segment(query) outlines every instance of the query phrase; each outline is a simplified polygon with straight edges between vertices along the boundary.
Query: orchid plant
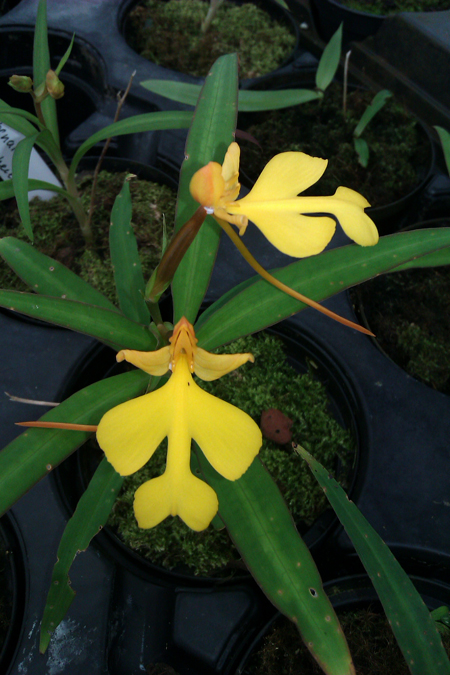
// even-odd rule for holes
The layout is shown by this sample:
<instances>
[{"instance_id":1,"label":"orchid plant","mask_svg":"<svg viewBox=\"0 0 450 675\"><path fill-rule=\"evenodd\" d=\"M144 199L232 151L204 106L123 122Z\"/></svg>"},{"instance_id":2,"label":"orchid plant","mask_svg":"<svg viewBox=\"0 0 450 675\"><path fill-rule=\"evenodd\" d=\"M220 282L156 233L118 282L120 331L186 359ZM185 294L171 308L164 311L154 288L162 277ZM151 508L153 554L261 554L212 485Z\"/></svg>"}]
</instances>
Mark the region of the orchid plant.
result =
<instances>
[{"instance_id":1,"label":"orchid plant","mask_svg":"<svg viewBox=\"0 0 450 675\"><path fill-rule=\"evenodd\" d=\"M298 153L281 153L270 162L247 197L239 198L239 149L234 140L238 84L237 55L218 58L205 81L189 133L180 179L174 237L148 284L144 283L130 223L130 196L127 181L114 205L110 238L120 307L114 306L73 273L22 242L7 238L0 241L0 254L30 286L32 293L0 291L0 305L92 336L117 350L117 358L138 368L91 385L50 410L0 453L0 513L4 511L94 433L105 455L64 532L57 555L41 629L41 652L45 650L75 595L68 578L72 561L106 522L125 475L133 473L149 460L163 437L169 437L166 472L142 485L136 492L134 507L139 526L149 528L168 517L181 517L193 530L203 530L213 519L226 526L249 569L273 604L294 622L315 659L328 675L353 675L354 669L349 649L310 553L299 535L280 492L258 458L262 435L255 421L240 410L206 393L194 379L213 380L253 360L251 354L217 355L210 352L234 339L260 330L320 302L339 291L379 274L414 267L450 263L450 230L444 229L404 233L379 240L376 228L364 210L369 205L362 195L341 186L333 196L308 198L297 195L321 177L327 162ZM397 562L332 477L299 446L296 450L309 464L343 523L375 584L387 612L402 619L392 625L413 673L450 673L450 666L430 614ZM209 283L222 230L234 241L259 274L231 289L203 312L199 311ZM261 268L245 248L246 232L254 223L275 247L300 258L286 267L268 272ZM163 324L158 308L159 296L169 284L173 292L173 325ZM356 243L323 252L335 230L337 220Z\"/></svg>"}]
</instances>

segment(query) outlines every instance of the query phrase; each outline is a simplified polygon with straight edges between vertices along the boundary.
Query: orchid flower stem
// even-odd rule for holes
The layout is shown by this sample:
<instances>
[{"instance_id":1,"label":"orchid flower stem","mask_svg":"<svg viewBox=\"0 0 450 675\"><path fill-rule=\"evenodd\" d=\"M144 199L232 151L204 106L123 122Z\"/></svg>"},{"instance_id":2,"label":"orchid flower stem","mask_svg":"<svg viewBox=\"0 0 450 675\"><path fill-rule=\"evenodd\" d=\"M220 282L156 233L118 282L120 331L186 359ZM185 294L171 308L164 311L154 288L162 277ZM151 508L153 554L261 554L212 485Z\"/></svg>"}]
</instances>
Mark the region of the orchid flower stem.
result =
<instances>
[{"instance_id":1,"label":"orchid flower stem","mask_svg":"<svg viewBox=\"0 0 450 675\"><path fill-rule=\"evenodd\" d=\"M150 313L151 317L155 324L156 328L162 339L162 344L168 344L169 332L164 323L161 314L160 308L158 302L153 302L148 300L146 303Z\"/></svg>"},{"instance_id":2,"label":"orchid flower stem","mask_svg":"<svg viewBox=\"0 0 450 675\"><path fill-rule=\"evenodd\" d=\"M236 246L241 254L250 265L261 277L280 290L303 303L311 307L342 324L373 337L375 335L365 328L355 323L340 316L316 302L297 292L274 277L261 266L254 258L237 234L227 222L217 218L220 225Z\"/></svg>"},{"instance_id":3,"label":"orchid flower stem","mask_svg":"<svg viewBox=\"0 0 450 675\"><path fill-rule=\"evenodd\" d=\"M36 421L32 421L28 422L24 422L14 423L19 426L38 428L49 428L80 431L96 432L97 428L97 425L88 425L69 423L50 422Z\"/></svg>"},{"instance_id":4,"label":"orchid flower stem","mask_svg":"<svg viewBox=\"0 0 450 675\"><path fill-rule=\"evenodd\" d=\"M345 120L347 113L347 99L348 81L348 77L349 61L351 53L350 49L345 56L344 69L343 92L343 115Z\"/></svg>"}]
</instances>

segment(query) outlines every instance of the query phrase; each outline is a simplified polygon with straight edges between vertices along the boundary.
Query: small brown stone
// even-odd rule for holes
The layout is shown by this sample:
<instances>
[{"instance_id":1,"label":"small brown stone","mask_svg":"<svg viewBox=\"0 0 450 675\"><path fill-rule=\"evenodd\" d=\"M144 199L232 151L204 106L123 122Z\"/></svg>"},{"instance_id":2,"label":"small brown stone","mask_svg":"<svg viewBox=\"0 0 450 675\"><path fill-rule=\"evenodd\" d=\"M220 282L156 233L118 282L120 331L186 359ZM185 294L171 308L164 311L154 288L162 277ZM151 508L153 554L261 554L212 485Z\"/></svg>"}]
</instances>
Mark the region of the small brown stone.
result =
<instances>
[{"instance_id":1,"label":"small brown stone","mask_svg":"<svg viewBox=\"0 0 450 675\"><path fill-rule=\"evenodd\" d=\"M260 425L262 433L265 437L281 445L283 445L290 442L292 438L291 428L293 423L292 420L279 410L272 408L262 412Z\"/></svg>"}]
</instances>

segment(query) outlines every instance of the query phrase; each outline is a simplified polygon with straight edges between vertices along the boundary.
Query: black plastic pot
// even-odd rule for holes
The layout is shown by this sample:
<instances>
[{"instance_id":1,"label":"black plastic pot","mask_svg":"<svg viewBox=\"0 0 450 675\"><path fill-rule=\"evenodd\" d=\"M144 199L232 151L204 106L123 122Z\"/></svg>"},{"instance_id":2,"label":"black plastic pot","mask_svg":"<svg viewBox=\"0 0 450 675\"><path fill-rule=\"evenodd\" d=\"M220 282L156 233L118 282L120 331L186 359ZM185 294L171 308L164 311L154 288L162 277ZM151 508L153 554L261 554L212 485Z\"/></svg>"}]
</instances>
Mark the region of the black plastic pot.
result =
<instances>
[{"instance_id":1,"label":"black plastic pot","mask_svg":"<svg viewBox=\"0 0 450 675\"><path fill-rule=\"evenodd\" d=\"M371 612L383 614L383 609L373 586L368 576L363 574L332 579L323 586L328 595L334 608L338 614L342 612L350 612L370 608ZM444 581L436 579L417 576L410 576L411 580L427 606L431 611L439 607L450 605L450 585ZM236 660L231 660L225 675L245 675L252 656L261 649L264 638L270 635L277 624L279 625L283 622L289 623L288 619L284 618L280 613L276 613L263 628L251 644L246 648L243 656ZM295 641L292 645L293 651L298 647ZM248 641L244 636L243 644L248 645Z\"/></svg>"},{"instance_id":2,"label":"black plastic pot","mask_svg":"<svg viewBox=\"0 0 450 675\"><path fill-rule=\"evenodd\" d=\"M345 6L336 0L311 0L312 11L315 18L318 32L320 36L324 41L328 42L341 23L343 23L343 42L345 44L351 41L360 41L376 33L383 23L385 16L373 14L367 12L355 10Z\"/></svg>"}]
</instances>

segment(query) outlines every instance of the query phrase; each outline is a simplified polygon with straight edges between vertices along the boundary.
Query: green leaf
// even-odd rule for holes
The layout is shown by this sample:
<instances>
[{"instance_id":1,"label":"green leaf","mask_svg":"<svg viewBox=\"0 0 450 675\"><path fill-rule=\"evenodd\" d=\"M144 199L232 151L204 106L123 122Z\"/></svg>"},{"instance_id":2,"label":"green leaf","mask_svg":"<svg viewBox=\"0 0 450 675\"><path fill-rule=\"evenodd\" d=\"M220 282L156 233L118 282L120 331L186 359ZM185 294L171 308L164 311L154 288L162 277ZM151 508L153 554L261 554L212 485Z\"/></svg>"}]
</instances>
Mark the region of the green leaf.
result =
<instances>
[{"instance_id":1,"label":"green leaf","mask_svg":"<svg viewBox=\"0 0 450 675\"><path fill-rule=\"evenodd\" d=\"M387 90L382 90L376 94L371 103L366 109L361 118L353 133L353 135L357 138L362 134L368 124L373 118L384 106L388 98L392 96L391 92Z\"/></svg>"},{"instance_id":2,"label":"green leaf","mask_svg":"<svg viewBox=\"0 0 450 675\"><path fill-rule=\"evenodd\" d=\"M304 89L292 89L288 90L268 91L244 90L238 90L238 110L242 112L250 112L279 109L311 101L323 97L320 92ZM139 83L146 89L169 99L188 105L196 106L201 89L201 85L169 80L151 79Z\"/></svg>"},{"instance_id":3,"label":"green leaf","mask_svg":"<svg viewBox=\"0 0 450 675\"><path fill-rule=\"evenodd\" d=\"M351 540L376 590L398 643L413 675L450 675L450 664L434 622L429 611L409 578L378 534L371 526L353 502L349 500L345 492L324 467L305 450L298 445L297 451L308 464L314 476L319 483Z\"/></svg>"},{"instance_id":4,"label":"green leaf","mask_svg":"<svg viewBox=\"0 0 450 675\"><path fill-rule=\"evenodd\" d=\"M5 512L28 490L90 437L90 432L55 429L30 428L5 447L0 453L0 515ZM103 380L83 389L44 415L41 420L45 421L97 425L104 414L112 408L145 392L149 378L148 374L137 369L130 372Z\"/></svg>"},{"instance_id":5,"label":"green leaf","mask_svg":"<svg viewBox=\"0 0 450 675\"><path fill-rule=\"evenodd\" d=\"M197 454L204 477L217 494L219 502L219 514L250 571L269 599L280 611L296 624L305 643L325 672L330 675L352 674L351 658L345 638L340 628L338 619L323 588L320 576L309 550L298 533L286 504L271 476L257 457L240 479L233 481L226 480L213 469L197 446Z\"/></svg>"},{"instance_id":6,"label":"green leaf","mask_svg":"<svg viewBox=\"0 0 450 675\"><path fill-rule=\"evenodd\" d=\"M103 295L70 270L64 265L41 253L29 244L13 237L0 238L0 254L5 261L28 286L36 293L86 303L117 312L117 308Z\"/></svg>"},{"instance_id":7,"label":"green leaf","mask_svg":"<svg viewBox=\"0 0 450 675\"><path fill-rule=\"evenodd\" d=\"M0 305L15 311L92 336L117 350L124 348L146 351L156 349L156 340L146 327L132 321L116 311L111 311L100 307L71 300L14 291L0 290Z\"/></svg>"},{"instance_id":8,"label":"green leaf","mask_svg":"<svg viewBox=\"0 0 450 675\"><path fill-rule=\"evenodd\" d=\"M139 323L148 324L150 320L150 315L144 300L145 284L136 240L131 222L132 214L132 205L128 178L126 178L121 191L115 200L111 215L111 222L109 239L111 256L120 308L125 316L131 320Z\"/></svg>"},{"instance_id":9,"label":"green leaf","mask_svg":"<svg viewBox=\"0 0 450 675\"><path fill-rule=\"evenodd\" d=\"M75 154L70 166L69 181L73 179L79 162L84 155L96 144L110 137L155 130L174 129L179 129L188 128L192 118L192 113L184 111L165 111L163 112L155 112L138 115L110 124L92 135L82 144Z\"/></svg>"},{"instance_id":10,"label":"green leaf","mask_svg":"<svg viewBox=\"0 0 450 675\"><path fill-rule=\"evenodd\" d=\"M75 36L75 34L73 34L70 44L65 53L61 59L60 62L55 70L55 74L58 76L68 59L71 53L73 47Z\"/></svg>"},{"instance_id":11,"label":"green leaf","mask_svg":"<svg viewBox=\"0 0 450 675\"><path fill-rule=\"evenodd\" d=\"M448 172L450 176L450 133L445 129L439 126L434 126L439 136L447 168L447 172Z\"/></svg>"},{"instance_id":12,"label":"green leaf","mask_svg":"<svg viewBox=\"0 0 450 675\"><path fill-rule=\"evenodd\" d=\"M314 300L321 301L349 287L367 280L376 275L398 269L406 263L412 266L420 265L420 256L440 251L439 264L443 264L443 257L447 255L447 263L450 264L450 227L400 233L381 238L378 244L372 247L361 247L354 244L327 251L319 255L297 261L281 269L271 271L272 275L297 291ZM232 289L212 305L201 316L196 325L196 333L200 346L206 349L213 349L244 335L254 333L282 320L306 308L304 304L279 291L256 275Z\"/></svg>"},{"instance_id":13,"label":"green leaf","mask_svg":"<svg viewBox=\"0 0 450 675\"><path fill-rule=\"evenodd\" d=\"M341 23L339 27L333 35L323 52L316 73L316 86L320 91L325 91L335 77L339 64L341 53L343 24Z\"/></svg>"},{"instance_id":14,"label":"green leaf","mask_svg":"<svg viewBox=\"0 0 450 675\"><path fill-rule=\"evenodd\" d=\"M35 240L34 239L28 201L29 183L28 175L31 152L38 137L41 132L36 133L21 140L18 144L14 152L12 162L13 186L19 212L24 229L31 241Z\"/></svg>"},{"instance_id":15,"label":"green leaf","mask_svg":"<svg viewBox=\"0 0 450 675\"><path fill-rule=\"evenodd\" d=\"M48 42L47 21L47 4L46 0L39 0L35 29L33 53L33 77L35 89L45 82L46 76L51 67ZM42 113L46 126L58 148L59 146L59 136L56 106L56 102L51 96L47 96L41 103Z\"/></svg>"},{"instance_id":16,"label":"green leaf","mask_svg":"<svg viewBox=\"0 0 450 675\"><path fill-rule=\"evenodd\" d=\"M92 538L96 535L106 522L122 485L124 478L118 474L107 460L103 459L93 476L86 490L80 499L77 508L67 524L60 542L57 553L57 561L54 567L49 591L41 624L39 652L44 653L48 646L52 634L63 619L75 596L75 592L70 585L69 571L73 561L77 554L87 549Z\"/></svg>"},{"instance_id":17,"label":"green leaf","mask_svg":"<svg viewBox=\"0 0 450 675\"><path fill-rule=\"evenodd\" d=\"M226 151L232 141L236 122L238 81L237 54L232 54L218 58L207 76L199 99L187 140L185 156L180 175L175 230L178 231L192 216L198 205L189 193L189 184L194 173L210 161L223 162ZM174 323L184 315L190 322L194 321L208 285L220 240L220 227L212 217L207 217L199 232L184 257L175 274L172 286L172 291L174 302Z\"/></svg>"},{"instance_id":18,"label":"green leaf","mask_svg":"<svg viewBox=\"0 0 450 675\"><path fill-rule=\"evenodd\" d=\"M65 189L48 182L30 178L28 181L28 191L37 190L47 190L58 193L67 198L71 197ZM14 197L14 188L12 180L0 181L0 200L8 199Z\"/></svg>"},{"instance_id":19,"label":"green leaf","mask_svg":"<svg viewBox=\"0 0 450 675\"><path fill-rule=\"evenodd\" d=\"M361 165L365 168L367 168L369 157L369 147L367 143L364 139L360 138L354 137L354 144L355 150L358 156L358 160Z\"/></svg>"},{"instance_id":20,"label":"green leaf","mask_svg":"<svg viewBox=\"0 0 450 675\"><path fill-rule=\"evenodd\" d=\"M1 99L0 100L0 113L1 121L25 136L28 136L36 133L35 124L39 129L43 129L44 127L36 116L24 110L18 108L14 108Z\"/></svg>"}]
</instances>

